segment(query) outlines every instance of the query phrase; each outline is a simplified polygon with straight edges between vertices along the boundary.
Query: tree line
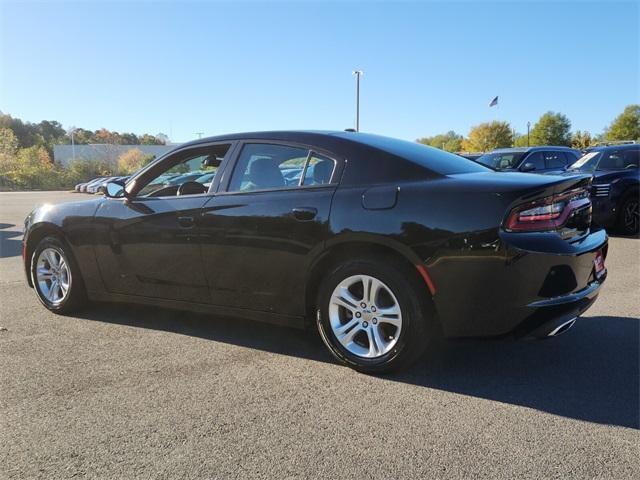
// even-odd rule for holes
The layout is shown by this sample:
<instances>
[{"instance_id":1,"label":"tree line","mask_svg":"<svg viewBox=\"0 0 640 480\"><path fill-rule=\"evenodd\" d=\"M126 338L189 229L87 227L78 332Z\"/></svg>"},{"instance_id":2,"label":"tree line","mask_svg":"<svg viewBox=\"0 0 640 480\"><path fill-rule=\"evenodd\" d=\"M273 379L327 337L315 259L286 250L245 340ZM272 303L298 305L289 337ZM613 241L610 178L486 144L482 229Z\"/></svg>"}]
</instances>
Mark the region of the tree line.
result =
<instances>
[{"instance_id":1,"label":"tree line","mask_svg":"<svg viewBox=\"0 0 640 480\"><path fill-rule=\"evenodd\" d=\"M571 131L571 123L566 115L550 111L543 114L530 130L529 135L515 132L509 122L503 121L494 121L482 123L471 128L466 137L455 132L451 131L433 136L416 139L420 143L453 152L485 152L497 148L548 145L569 146L581 149L603 142L630 140L640 140L640 105L634 104L626 107L600 135L593 135L586 131Z\"/></svg>"},{"instance_id":2,"label":"tree line","mask_svg":"<svg viewBox=\"0 0 640 480\"><path fill-rule=\"evenodd\" d=\"M38 123L33 123L16 118L4 113L0 112L0 129L8 129L12 131L18 141L18 148L29 148L35 146L45 147L51 156L55 144L70 144L73 136L74 144L99 144L132 145L140 144L145 145L165 145L168 141L168 137L164 134L160 133L153 135L146 133L139 135L132 133L121 133L103 128L93 131L82 128L72 128L66 131L58 121L44 120Z\"/></svg>"},{"instance_id":3,"label":"tree line","mask_svg":"<svg viewBox=\"0 0 640 480\"><path fill-rule=\"evenodd\" d=\"M18 188L54 189L71 187L77 183L99 176L130 174L154 158L137 149L128 150L115 160L101 159L88 160L78 159L65 168L53 162L53 145L71 143L71 133L65 130L59 122L45 120L38 123L24 122L20 119L0 112L0 187L13 189ZM101 144L124 145L134 144L153 145L165 145L168 139L163 133L155 135L112 132L104 128L94 131L78 128L73 130L74 144Z\"/></svg>"}]
</instances>

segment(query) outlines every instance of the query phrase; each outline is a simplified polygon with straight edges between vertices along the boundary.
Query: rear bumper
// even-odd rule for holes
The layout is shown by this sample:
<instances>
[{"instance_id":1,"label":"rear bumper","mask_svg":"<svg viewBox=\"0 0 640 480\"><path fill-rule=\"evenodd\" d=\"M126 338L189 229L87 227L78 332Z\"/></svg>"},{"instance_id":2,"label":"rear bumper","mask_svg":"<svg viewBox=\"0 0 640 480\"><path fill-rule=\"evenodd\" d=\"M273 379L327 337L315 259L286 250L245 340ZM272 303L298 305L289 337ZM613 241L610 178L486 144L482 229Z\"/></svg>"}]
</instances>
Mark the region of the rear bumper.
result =
<instances>
[{"instance_id":1,"label":"rear bumper","mask_svg":"<svg viewBox=\"0 0 640 480\"><path fill-rule=\"evenodd\" d=\"M533 234L499 234L501 243L491 242L485 243L487 249L475 248L467 255L453 255L442 258L427 268L438 290L433 298L444 335L448 337L487 337L511 335L522 336L540 336L584 313L595 301L607 274L596 277L593 263L599 250L606 259L608 240L605 230L597 230L574 242L565 241L557 235Z\"/></svg>"},{"instance_id":2,"label":"rear bumper","mask_svg":"<svg viewBox=\"0 0 640 480\"><path fill-rule=\"evenodd\" d=\"M618 214L617 204L608 197L604 198L594 197L596 198L592 198L592 216L593 224L606 228L611 228L615 226Z\"/></svg>"},{"instance_id":3,"label":"rear bumper","mask_svg":"<svg viewBox=\"0 0 640 480\"><path fill-rule=\"evenodd\" d=\"M577 318L589 308L595 301L606 276L606 272L599 280L595 280L582 290L563 296L533 302L527 306L532 310L531 315L527 318L514 330L514 334L519 337L529 337L540 338L554 336L569 328Z\"/></svg>"}]
</instances>

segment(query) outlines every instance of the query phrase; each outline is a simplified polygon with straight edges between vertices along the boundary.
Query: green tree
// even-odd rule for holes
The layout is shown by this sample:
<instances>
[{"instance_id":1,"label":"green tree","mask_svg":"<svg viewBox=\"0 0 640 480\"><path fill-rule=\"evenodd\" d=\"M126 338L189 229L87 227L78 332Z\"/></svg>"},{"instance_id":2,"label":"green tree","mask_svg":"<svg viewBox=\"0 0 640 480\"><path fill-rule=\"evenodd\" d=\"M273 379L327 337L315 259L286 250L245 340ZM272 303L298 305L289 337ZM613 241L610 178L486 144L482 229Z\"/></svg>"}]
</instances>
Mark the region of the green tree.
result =
<instances>
[{"instance_id":1,"label":"green tree","mask_svg":"<svg viewBox=\"0 0 640 480\"><path fill-rule=\"evenodd\" d=\"M502 121L493 121L480 124L476 126L472 127L467 138L462 141L462 149L469 152L483 152L492 150L496 148L510 147L513 143L513 132L509 123Z\"/></svg>"},{"instance_id":2,"label":"green tree","mask_svg":"<svg viewBox=\"0 0 640 480\"><path fill-rule=\"evenodd\" d=\"M566 116L560 113L555 113L550 111L542 115L530 132L530 142L531 146L550 145L569 146L571 143L571 122Z\"/></svg>"},{"instance_id":3,"label":"green tree","mask_svg":"<svg viewBox=\"0 0 640 480\"><path fill-rule=\"evenodd\" d=\"M623 112L619 115L605 131L605 138L609 141L634 140L640 140L640 105L634 104L626 107Z\"/></svg>"},{"instance_id":4,"label":"green tree","mask_svg":"<svg viewBox=\"0 0 640 480\"><path fill-rule=\"evenodd\" d=\"M586 131L583 132L579 130L572 134L571 145L572 147L580 150L585 149L590 146L593 142L590 132Z\"/></svg>"},{"instance_id":5,"label":"green tree","mask_svg":"<svg viewBox=\"0 0 640 480\"><path fill-rule=\"evenodd\" d=\"M453 131L449 131L444 134L439 134L434 136L417 139L418 143L424 144L451 152L457 152L461 151L462 147L463 136Z\"/></svg>"},{"instance_id":6,"label":"green tree","mask_svg":"<svg viewBox=\"0 0 640 480\"><path fill-rule=\"evenodd\" d=\"M529 146L529 141L526 134L517 134L514 139L513 147L525 147Z\"/></svg>"}]
</instances>

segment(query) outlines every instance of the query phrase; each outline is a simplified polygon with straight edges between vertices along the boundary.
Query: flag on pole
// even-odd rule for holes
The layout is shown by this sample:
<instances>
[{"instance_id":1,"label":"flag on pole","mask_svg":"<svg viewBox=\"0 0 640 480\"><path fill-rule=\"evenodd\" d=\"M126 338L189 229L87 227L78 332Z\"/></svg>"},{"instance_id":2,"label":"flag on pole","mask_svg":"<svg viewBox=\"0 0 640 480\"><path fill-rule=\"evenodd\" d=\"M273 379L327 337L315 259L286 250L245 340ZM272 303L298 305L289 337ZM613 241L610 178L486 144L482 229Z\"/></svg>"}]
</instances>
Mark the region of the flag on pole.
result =
<instances>
[{"instance_id":1,"label":"flag on pole","mask_svg":"<svg viewBox=\"0 0 640 480\"><path fill-rule=\"evenodd\" d=\"M489 107L497 106L498 104L498 96L497 96L489 103Z\"/></svg>"}]
</instances>

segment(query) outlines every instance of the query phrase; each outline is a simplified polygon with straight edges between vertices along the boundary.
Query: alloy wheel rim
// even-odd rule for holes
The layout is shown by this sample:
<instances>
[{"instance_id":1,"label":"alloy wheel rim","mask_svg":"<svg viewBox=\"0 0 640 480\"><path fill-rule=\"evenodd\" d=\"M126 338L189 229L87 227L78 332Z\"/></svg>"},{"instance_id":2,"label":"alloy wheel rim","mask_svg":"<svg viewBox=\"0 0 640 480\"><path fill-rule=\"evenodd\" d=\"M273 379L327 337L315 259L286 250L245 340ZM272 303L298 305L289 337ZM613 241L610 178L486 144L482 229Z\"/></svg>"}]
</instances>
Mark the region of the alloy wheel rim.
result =
<instances>
[{"instance_id":1,"label":"alloy wheel rim","mask_svg":"<svg viewBox=\"0 0 640 480\"><path fill-rule=\"evenodd\" d=\"M624 215L624 222L625 226L629 231L636 232L638 228L640 222L639 201L632 201L626 204Z\"/></svg>"},{"instance_id":2,"label":"alloy wheel rim","mask_svg":"<svg viewBox=\"0 0 640 480\"><path fill-rule=\"evenodd\" d=\"M330 298L329 311L329 320L333 334L338 341L348 352L359 357L371 359L379 358L393 349L397 342L402 329L402 312L397 298L388 286L375 277L367 275L355 275L345 279L336 286Z\"/></svg>"},{"instance_id":3,"label":"alloy wheel rim","mask_svg":"<svg viewBox=\"0 0 640 480\"><path fill-rule=\"evenodd\" d=\"M46 301L53 305L58 305L64 301L68 294L71 283L71 275L67 261L61 251L53 248L45 248L38 256L36 267L36 279L38 284L39 290Z\"/></svg>"}]
</instances>

